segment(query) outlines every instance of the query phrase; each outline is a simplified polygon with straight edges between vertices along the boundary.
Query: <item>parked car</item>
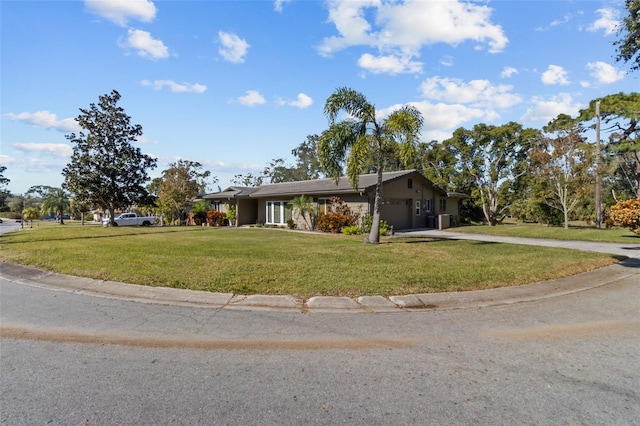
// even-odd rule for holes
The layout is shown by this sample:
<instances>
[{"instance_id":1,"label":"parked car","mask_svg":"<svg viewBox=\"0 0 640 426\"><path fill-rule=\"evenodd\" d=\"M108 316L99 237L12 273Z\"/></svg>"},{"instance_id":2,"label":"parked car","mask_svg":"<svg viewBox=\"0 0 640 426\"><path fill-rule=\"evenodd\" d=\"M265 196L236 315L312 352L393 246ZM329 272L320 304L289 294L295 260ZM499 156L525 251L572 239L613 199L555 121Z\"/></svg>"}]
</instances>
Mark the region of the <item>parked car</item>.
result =
<instances>
[{"instance_id":1,"label":"parked car","mask_svg":"<svg viewBox=\"0 0 640 426\"><path fill-rule=\"evenodd\" d=\"M155 221L155 217L151 216L140 216L136 213L124 213L114 218L115 226L148 226L152 225ZM102 218L102 226L110 226L111 224L110 218Z\"/></svg>"}]
</instances>

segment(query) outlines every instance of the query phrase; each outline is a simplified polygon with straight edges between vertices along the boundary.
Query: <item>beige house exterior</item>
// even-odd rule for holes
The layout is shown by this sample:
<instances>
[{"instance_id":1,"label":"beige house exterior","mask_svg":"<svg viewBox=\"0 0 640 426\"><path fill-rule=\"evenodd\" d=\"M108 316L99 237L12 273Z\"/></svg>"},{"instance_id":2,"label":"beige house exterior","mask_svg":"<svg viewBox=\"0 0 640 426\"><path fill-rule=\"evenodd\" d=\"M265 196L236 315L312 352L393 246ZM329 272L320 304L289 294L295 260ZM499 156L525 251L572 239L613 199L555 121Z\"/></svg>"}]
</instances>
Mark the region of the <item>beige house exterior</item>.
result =
<instances>
[{"instance_id":1,"label":"beige house exterior","mask_svg":"<svg viewBox=\"0 0 640 426\"><path fill-rule=\"evenodd\" d=\"M256 224L286 226L288 220L293 219L299 227L303 227L302 219L295 216L287 205L293 198L303 195L312 197L319 213L325 213L332 197L338 197L350 207L352 211L364 215L372 215L377 177L376 173L359 176L358 188L353 188L346 177L341 177L337 183L332 179L322 179L265 185L258 187L248 187L232 186L220 192L204 195L202 198L208 201L219 211L226 211L228 205L236 205L236 226ZM395 230L423 228L447 228L458 223L460 200L467 195L446 192L415 170L384 172L381 213L381 218L391 225Z\"/></svg>"}]
</instances>

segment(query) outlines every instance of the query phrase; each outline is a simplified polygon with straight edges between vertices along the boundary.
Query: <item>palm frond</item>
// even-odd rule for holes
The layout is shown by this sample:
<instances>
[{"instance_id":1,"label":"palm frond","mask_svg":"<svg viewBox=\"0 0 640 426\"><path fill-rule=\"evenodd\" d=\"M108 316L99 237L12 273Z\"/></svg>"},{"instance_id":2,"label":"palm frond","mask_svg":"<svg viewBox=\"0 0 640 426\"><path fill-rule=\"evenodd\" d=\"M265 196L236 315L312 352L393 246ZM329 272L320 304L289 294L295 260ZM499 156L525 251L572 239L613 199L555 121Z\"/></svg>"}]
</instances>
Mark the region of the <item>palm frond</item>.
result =
<instances>
[{"instance_id":1,"label":"palm frond","mask_svg":"<svg viewBox=\"0 0 640 426\"><path fill-rule=\"evenodd\" d=\"M337 182L342 173L344 160L348 151L354 143L357 138L357 132L355 122L346 120L332 125L320 135L318 142L318 158L326 174L331 177Z\"/></svg>"}]
</instances>

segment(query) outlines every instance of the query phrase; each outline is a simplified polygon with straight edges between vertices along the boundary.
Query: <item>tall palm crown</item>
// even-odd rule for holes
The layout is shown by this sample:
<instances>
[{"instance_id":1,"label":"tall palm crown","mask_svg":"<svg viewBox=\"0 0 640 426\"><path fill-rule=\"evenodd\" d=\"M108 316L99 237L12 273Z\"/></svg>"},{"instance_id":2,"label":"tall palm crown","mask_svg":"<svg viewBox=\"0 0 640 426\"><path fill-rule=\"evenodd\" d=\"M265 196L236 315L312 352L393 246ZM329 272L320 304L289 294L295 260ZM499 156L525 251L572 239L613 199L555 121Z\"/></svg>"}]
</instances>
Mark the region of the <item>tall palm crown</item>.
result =
<instances>
[{"instance_id":1,"label":"tall palm crown","mask_svg":"<svg viewBox=\"0 0 640 426\"><path fill-rule=\"evenodd\" d=\"M54 212L60 219L60 223L63 224L64 223L63 219L64 211L70 207L70 201L67 193L63 189L59 188L53 188L44 198L42 203L41 208L42 213L49 213Z\"/></svg>"},{"instance_id":2,"label":"tall palm crown","mask_svg":"<svg viewBox=\"0 0 640 426\"><path fill-rule=\"evenodd\" d=\"M350 88L343 87L337 89L326 101L324 110L329 122L329 128L321 134L318 144L318 157L327 174L337 181L343 173L343 166L346 162L346 174L353 188L358 187L358 177L363 171L365 165L372 162L378 176L374 205L372 229L367 241L373 243L379 243L380 208L382 196L382 174L384 170L384 153L393 148L397 148L401 162L405 167L411 165L415 157L417 140L423 123L423 117L415 107L406 105L393 112L385 119L377 117L375 106L368 101L364 95ZM342 112L348 117L341 121L337 121L338 115Z\"/></svg>"}]
</instances>

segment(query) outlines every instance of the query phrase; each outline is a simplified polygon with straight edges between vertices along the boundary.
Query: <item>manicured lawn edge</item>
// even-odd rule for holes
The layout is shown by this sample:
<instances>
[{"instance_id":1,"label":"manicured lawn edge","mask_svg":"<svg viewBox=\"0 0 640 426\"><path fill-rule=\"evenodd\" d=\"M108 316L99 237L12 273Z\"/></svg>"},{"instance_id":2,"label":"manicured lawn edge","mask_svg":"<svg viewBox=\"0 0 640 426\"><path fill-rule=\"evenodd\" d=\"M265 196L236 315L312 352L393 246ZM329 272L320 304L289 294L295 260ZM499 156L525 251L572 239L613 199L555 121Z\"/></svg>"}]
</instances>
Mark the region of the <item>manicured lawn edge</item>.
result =
<instances>
[{"instance_id":1,"label":"manicured lawn edge","mask_svg":"<svg viewBox=\"0 0 640 426\"><path fill-rule=\"evenodd\" d=\"M61 226L44 226L0 236L0 259L65 274L136 284L242 294L291 294L306 298L319 295L345 296L380 295L387 296L404 294L475 290L518 285L563 277L609 265L618 261L614 256L562 249L468 241L437 240L426 238L383 238L381 245L367 245L362 242L362 236L352 236L294 232L262 228L239 229L195 227L105 228L90 226L65 225Z\"/></svg>"}]
</instances>

